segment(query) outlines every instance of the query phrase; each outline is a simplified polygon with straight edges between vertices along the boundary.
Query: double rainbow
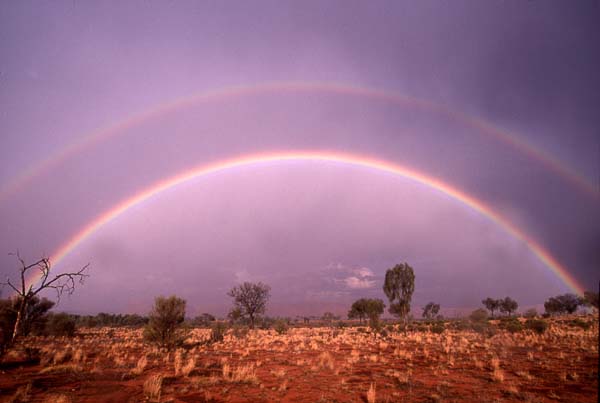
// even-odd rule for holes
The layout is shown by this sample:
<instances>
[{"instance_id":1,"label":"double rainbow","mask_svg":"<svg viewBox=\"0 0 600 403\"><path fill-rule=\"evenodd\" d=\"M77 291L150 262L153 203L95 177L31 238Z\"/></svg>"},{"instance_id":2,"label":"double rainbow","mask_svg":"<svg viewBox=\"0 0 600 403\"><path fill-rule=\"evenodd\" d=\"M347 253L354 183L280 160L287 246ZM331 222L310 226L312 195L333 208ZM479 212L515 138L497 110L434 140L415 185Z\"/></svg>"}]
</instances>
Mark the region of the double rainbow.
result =
<instances>
[{"instance_id":1,"label":"double rainbow","mask_svg":"<svg viewBox=\"0 0 600 403\"><path fill-rule=\"evenodd\" d=\"M346 164L371 169L396 175L403 177L437 190L453 198L486 217L522 243L548 268L575 293L583 294L583 287L571 276L566 267L562 266L550 253L525 233L484 203L437 179L412 169L393 163L358 155L333 152L276 152L265 154L254 154L194 167L174 176L158 182L147 188L124 200L95 218L52 254L51 261L54 265L58 264L85 240L101 228L133 207L162 192L194 179L219 172L239 168L277 162L295 161L316 162L328 162ZM30 280L36 281L37 277Z\"/></svg>"},{"instance_id":2,"label":"double rainbow","mask_svg":"<svg viewBox=\"0 0 600 403\"><path fill-rule=\"evenodd\" d=\"M573 186L594 199L599 196L596 186L551 155L537 148L523 140L518 136L501 129L484 120L451 109L445 106L417 98L376 89L343 84L312 82L269 82L260 84L244 86L236 86L199 93L161 104L156 107L108 127L97 130L72 143L45 159L32 165L16 176L0 190L0 201L4 200L39 175L72 156L111 138L126 133L128 129L135 127L151 119L160 117L180 109L194 105L256 94L283 92L321 92L377 99L399 105L406 105L446 116L460 123L513 148L519 152L538 162Z\"/></svg>"}]
</instances>

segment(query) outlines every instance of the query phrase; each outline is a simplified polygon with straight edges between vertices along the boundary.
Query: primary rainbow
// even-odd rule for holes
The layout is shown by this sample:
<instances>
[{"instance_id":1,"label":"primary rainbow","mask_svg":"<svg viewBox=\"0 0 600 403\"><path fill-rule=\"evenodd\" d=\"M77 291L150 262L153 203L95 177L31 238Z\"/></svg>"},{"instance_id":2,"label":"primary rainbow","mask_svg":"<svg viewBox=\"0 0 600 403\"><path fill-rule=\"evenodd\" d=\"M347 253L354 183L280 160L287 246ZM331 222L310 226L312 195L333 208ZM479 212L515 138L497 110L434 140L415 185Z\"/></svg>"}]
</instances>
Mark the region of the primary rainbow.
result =
<instances>
[{"instance_id":1,"label":"primary rainbow","mask_svg":"<svg viewBox=\"0 0 600 403\"><path fill-rule=\"evenodd\" d=\"M221 171L247 166L273 162L296 161L315 161L341 163L368 168L401 176L435 189L457 200L493 221L513 237L524 243L535 256L556 275L573 291L579 294L583 294L583 288L553 256L525 233L499 214L474 197L468 195L433 177L428 176L415 170L393 163L363 156L344 153L315 151L301 151L297 152L277 152L262 154L254 154L197 166L179 174L156 183L151 186L124 200L97 217L72 237L51 256L51 262L55 265L59 263L82 242L102 227L132 207L145 201L161 192L193 179Z\"/></svg>"},{"instance_id":2,"label":"primary rainbow","mask_svg":"<svg viewBox=\"0 0 600 403\"><path fill-rule=\"evenodd\" d=\"M298 92L317 91L379 99L396 104L408 105L447 116L499 141L510 146L551 170L581 191L595 198L598 194L597 187L553 156L531 145L516 135L494 126L485 120L467 115L436 103L409 96L371 88L343 84L314 82L287 82L269 82L253 85L235 86L197 93L162 104L110 126L94 131L54 153L45 159L30 166L0 189L0 202L12 194L38 175L74 155L101 142L125 132L130 128L135 127L150 119L159 117L185 107L204 102L214 102L232 97L280 91Z\"/></svg>"}]
</instances>

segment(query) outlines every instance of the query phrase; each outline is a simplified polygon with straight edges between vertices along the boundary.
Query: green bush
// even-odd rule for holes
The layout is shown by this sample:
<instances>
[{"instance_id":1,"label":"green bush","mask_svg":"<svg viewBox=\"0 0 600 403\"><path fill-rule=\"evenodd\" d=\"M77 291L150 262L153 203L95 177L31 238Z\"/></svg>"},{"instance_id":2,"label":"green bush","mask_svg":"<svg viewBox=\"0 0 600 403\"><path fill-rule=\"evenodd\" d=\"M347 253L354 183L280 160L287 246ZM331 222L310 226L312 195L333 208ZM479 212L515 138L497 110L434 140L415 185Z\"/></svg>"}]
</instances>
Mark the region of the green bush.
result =
<instances>
[{"instance_id":1,"label":"green bush","mask_svg":"<svg viewBox=\"0 0 600 403\"><path fill-rule=\"evenodd\" d=\"M225 323L221 322L214 322L211 326L211 331L210 342L213 343L222 341L227 330L227 326Z\"/></svg>"},{"instance_id":2,"label":"green bush","mask_svg":"<svg viewBox=\"0 0 600 403\"><path fill-rule=\"evenodd\" d=\"M372 332L379 333L382 329L382 325L378 317L376 316L372 316L369 320L369 326Z\"/></svg>"},{"instance_id":3,"label":"green bush","mask_svg":"<svg viewBox=\"0 0 600 403\"><path fill-rule=\"evenodd\" d=\"M182 344L186 336L182 326L185 316L186 301L175 296L167 297L158 296L155 300L155 304L149 316L149 321L144 330L144 338L149 341L170 349Z\"/></svg>"},{"instance_id":4,"label":"green bush","mask_svg":"<svg viewBox=\"0 0 600 403\"><path fill-rule=\"evenodd\" d=\"M76 327L76 320L71 316L65 313L50 314L46 326L46 330L49 335L54 336L65 336L70 337L74 336Z\"/></svg>"},{"instance_id":5,"label":"green bush","mask_svg":"<svg viewBox=\"0 0 600 403\"><path fill-rule=\"evenodd\" d=\"M487 324L479 322L475 322L471 324L470 328L475 332L481 334L483 334L488 326Z\"/></svg>"},{"instance_id":6,"label":"green bush","mask_svg":"<svg viewBox=\"0 0 600 403\"><path fill-rule=\"evenodd\" d=\"M281 319L279 319L275 321L273 327L276 332L281 335L287 333L288 329L288 325L287 322Z\"/></svg>"},{"instance_id":7,"label":"green bush","mask_svg":"<svg viewBox=\"0 0 600 403\"><path fill-rule=\"evenodd\" d=\"M569 325L573 327L578 327L582 329L587 330L591 327L591 324L590 323L585 321L578 318L576 318L569 322Z\"/></svg>"},{"instance_id":8,"label":"green bush","mask_svg":"<svg viewBox=\"0 0 600 403\"><path fill-rule=\"evenodd\" d=\"M248 326L240 325L234 325L232 329L232 335L235 337L239 339L243 339L247 336L249 331L249 327Z\"/></svg>"},{"instance_id":9,"label":"green bush","mask_svg":"<svg viewBox=\"0 0 600 403\"><path fill-rule=\"evenodd\" d=\"M470 329L470 326L468 322L464 320L458 320L450 323L450 327L455 330L462 331L464 331Z\"/></svg>"},{"instance_id":10,"label":"green bush","mask_svg":"<svg viewBox=\"0 0 600 403\"><path fill-rule=\"evenodd\" d=\"M477 322L473 322L470 326L471 330L472 330L477 333L481 334L487 337L491 337L495 335L497 331L495 327L490 325L487 323Z\"/></svg>"},{"instance_id":11,"label":"green bush","mask_svg":"<svg viewBox=\"0 0 600 403\"><path fill-rule=\"evenodd\" d=\"M525 325L526 328L533 331L538 334L542 334L546 331L548 327L548 323L546 321L539 319L528 319Z\"/></svg>"},{"instance_id":12,"label":"green bush","mask_svg":"<svg viewBox=\"0 0 600 403\"><path fill-rule=\"evenodd\" d=\"M443 324L439 322L434 324L431 327L431 332L438 334L440 334L444 332L445 328Z\"/></svg>"},{"instance_id":13,"label":"green bush","mask_svg":"<svg viewBox=\"0 0 600 403\"><path fill-rule=\"evenodd\" d=\"M523 330L523 327L521 323L517 320L506 323L507 324L503 327L511 333L515 333L520 332Z\"/></svg>"},{"instance_id":14,"label":"green bush","mask_svg":"<svg viewBox=\"0 0 600 403\"><path fill-rule=\"evenodd\" d=\"M469 317L471 321L481 323L487 321L488 317L488 314L486 310L482 308L480 308L475 310L471 313Z\"/></svg>"}]
</instances>

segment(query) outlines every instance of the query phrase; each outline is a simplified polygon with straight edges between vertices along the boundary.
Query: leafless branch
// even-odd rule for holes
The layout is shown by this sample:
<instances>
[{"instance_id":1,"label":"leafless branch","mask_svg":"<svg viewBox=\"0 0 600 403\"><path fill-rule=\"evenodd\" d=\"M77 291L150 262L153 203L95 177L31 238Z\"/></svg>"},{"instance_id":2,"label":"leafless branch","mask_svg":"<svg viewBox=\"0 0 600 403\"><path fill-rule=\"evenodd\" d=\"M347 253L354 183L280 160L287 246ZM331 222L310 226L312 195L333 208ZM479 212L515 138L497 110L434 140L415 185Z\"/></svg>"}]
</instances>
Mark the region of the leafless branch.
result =
<instances>
[{"instance_id":1,"label":"leafless branch","mask_svg":"<svg viewBox=\"0 0 600 403\"><path fill-rule=\"evenodd\" d=\"M75 287L75 280L83 284L86 277L90 276L85 272L89 267L89 263L77 271L64 273L51 277L51 268L50 259L46 257L40 259L35 262L28 265L18 252L9 254L16 256L21 266L19 269L20 283L20 291L8 278L6 282L0 282L0 285L7 285L21 297L32 298L43 290L48 289L54 289L57 294L58 301L63 293L73 294ZM26 277L29 270L38 269L40 277L39 280L29 285L27 290Z\"/></svg>"}]
</instances>

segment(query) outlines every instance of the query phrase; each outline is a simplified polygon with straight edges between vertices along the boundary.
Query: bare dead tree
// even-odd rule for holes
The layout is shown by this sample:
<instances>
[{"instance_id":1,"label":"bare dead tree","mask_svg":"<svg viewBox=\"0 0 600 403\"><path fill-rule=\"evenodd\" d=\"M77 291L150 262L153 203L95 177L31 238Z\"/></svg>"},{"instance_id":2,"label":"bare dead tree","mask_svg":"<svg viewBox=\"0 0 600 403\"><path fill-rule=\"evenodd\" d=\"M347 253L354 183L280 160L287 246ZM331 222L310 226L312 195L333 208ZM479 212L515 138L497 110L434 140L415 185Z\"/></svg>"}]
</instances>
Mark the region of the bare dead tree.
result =
<instances>
[{"instance_id":1,"label":"bare dead tree","mask_svg":"<svg viewBox=\"0 0 600 403\"><path fill-rule=\"evenodd\" d=\"M15 255L20 263L19 272L19 284L13 284L9 278L4 282L0 282L1 286L9 286L16 294L19 301L16 320L12 334L11 343L15 341L18 336L20 325L28 305L37 294L44 290L55 290L58 302L64 293L70 295L74 292L76 281L83 285L85 278L90 276L85 272L89 267L89 263L77 271L62 273L51 276L51 268L50 259L47 257L42 258L35 262L28 265L18 252ZM27 285L27 277L36 271L39 272L39 279L31 282Z\"/></svg>"}]
</instances>

